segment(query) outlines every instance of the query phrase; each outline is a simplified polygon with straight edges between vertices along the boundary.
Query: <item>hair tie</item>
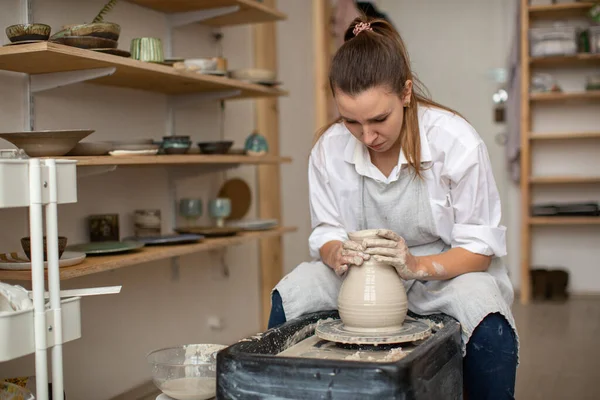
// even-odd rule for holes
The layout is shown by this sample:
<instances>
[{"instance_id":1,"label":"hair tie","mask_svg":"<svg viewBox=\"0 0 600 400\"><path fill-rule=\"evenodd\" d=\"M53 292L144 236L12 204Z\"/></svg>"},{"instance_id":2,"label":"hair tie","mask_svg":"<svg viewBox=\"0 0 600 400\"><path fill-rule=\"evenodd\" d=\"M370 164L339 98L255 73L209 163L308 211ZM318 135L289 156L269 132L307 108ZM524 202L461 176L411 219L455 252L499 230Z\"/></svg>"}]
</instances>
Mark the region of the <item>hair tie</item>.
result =
<instances>
[{"instance_id":1,"label":"hair tie","mask_svg":"<svg viewBox=\"0 0 600 400\"><path fill-rule=\"evenodd\" d=\"M356 24L353 30L354 37L355 36L356 36L361 32L366 30L370 31L374 31L373 30L371 27L370 23L361 22L357 24Z\"/></svg>"}]
</instances>

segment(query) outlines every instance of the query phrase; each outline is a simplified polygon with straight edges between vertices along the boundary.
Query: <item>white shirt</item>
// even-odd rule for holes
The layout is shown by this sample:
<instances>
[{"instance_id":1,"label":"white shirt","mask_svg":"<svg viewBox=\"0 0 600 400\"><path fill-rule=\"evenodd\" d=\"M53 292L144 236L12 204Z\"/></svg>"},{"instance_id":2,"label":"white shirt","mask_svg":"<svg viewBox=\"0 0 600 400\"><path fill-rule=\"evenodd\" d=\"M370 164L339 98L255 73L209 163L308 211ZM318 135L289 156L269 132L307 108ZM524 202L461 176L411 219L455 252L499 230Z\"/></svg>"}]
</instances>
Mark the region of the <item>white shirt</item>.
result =
<instances>
[{"instance_id":1,"label":"white shirt","mask_svg":"<svg viewBox=\"0 0 600 400\"><path fill-rule=\"evenodd\" d=\"M419 107L419 116L422 174L427 184L429 198L438 236L451 247L461 247L475 253L500 257L506 255L506 228L500 225L501 205L486 146L474 128L462 118L447 111L431 107ZM353 206L359 202L359 180L361 175L388 184L397 180L401 169L409 166L401 150L398 163L387 178L372 164L367 147L352 135L343 123L337 123L328 129L311 150L309 162L309 195L312 226L313 230L309 238L311 257L320 258L319 249L327 242L333 240L347 241L347 232L359 230L359 221Z\"/></svg>"}]
</instances>

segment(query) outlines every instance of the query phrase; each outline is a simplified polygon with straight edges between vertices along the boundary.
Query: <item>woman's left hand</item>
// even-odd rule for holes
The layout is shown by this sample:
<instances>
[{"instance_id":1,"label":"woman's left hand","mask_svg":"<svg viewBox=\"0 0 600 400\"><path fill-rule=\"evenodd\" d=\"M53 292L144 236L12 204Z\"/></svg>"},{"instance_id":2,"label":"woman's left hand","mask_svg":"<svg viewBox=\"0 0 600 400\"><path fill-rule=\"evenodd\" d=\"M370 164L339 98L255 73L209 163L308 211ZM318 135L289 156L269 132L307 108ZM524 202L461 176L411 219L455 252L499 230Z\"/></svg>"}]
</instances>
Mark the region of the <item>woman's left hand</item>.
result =
<instances>
[{"instance_id":1,"label":"woman's left hand","mask_svg":"<svg viewBox=\"0 0 600 400\"><path fill-rule=\"evenodd\" d=\"M387 263L394 266L400 277L405 280L420 279L426 279L429 275L428 271L424 268L420 268L417 258L410 253L410 251L403 238L393 231L385 229L379 229L376 234L381 238L375 239L365 239L362 244L366 248L364 253L372 255L374 260L380 262Z\"/></svg>"}]
</instances>

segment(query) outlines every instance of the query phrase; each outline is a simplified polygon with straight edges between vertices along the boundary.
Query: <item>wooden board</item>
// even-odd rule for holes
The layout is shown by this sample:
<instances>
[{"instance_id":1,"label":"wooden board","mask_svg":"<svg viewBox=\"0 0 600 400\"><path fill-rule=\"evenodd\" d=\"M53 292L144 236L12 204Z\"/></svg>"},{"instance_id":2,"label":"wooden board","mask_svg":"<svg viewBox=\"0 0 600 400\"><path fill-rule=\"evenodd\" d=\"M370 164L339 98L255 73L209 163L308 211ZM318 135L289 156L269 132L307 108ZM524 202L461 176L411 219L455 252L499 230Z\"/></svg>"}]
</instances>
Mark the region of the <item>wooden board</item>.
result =
<instances>
[{"instance_id":1,"label":"wooden board","mask_svg":"<svg viewBox=\"0 0 600 400\"><path fill-rule=\"evenodd\" d=\"M533 184L575 184L596 183L600 183L600 177L594 176L549 176L547 177L531 177L529 181Z\"/></svg>"},{"instance_id":2,"label":"wooden board","mask_svg":"<svg viewBox=\"0 0 600 400\"><path fill-rule=\"evenodd\" d=\"M127 0L128 2L166 13L177 13L212 9L217 8L234 6L238 6L239 10L229 14L205 20L201 23L208 25L215 26L221 26L279 21L288 18L285 14L256 0Z\"/></svg>"},{"instance_id":3,"label":"wooden board","mask_svg":"<svg viewBox=\"0 0 600 400\"><path fill-rule=\"evenodd\" d=\"M596 225L600 225L600 217L588 217L582 216L580 217L533 217L529 218L529 223L532 225Z\"/></svg>"},{"instance_id":4,"label":"wooden board","mask_svg":"<svg viewBox=\"0 0 600 400\"><path fill-rule=\"evenodd\" d=\"M590 53L580 53L580 54L560 56L554 56L536 57L530 58L530 65L533 67L541 67L564 66L574 67L577 66L587 67L596 65L600 65L600 54Z\"/></svg>"},{"instance_id":5,"label":"wooden board","mask_svg":"<svg viewBox=\"0 0 600 400\"><path fill-rule=\"evenodd\" d=\"M282 227L263 231L247 232L241 233L235 236L206 239L202 242L191 244L164 246L147 246L137 251L118 255L102 256L88 256L81 264L69 267L60 268L60 278L64 280L116 269L138 264L210 250L236 245L263 238L276 236L295 231L297 228L287 227ZM16 271L0 270L0 280L31 280L31 271Z\"/></svg>"},{"instance_id":6,"label":"wooden board","mask_svg":"<svg viewBox=\"0 0 600 400\"><path fill-rule=\"evenodd\" d=\"M529 96L531 101L537 102L554 101L569 101L573 100L582 101L594 101L600 100L600 89L595 91L573 92L560 92L538 93L531 93Z\"/></svg>"},{"instance_id":7,"label":"wooden board","mask_svg":"<svg viewBox=\"0 0 600 400\"><path fill-rule=\"evenodd\" d=\"M260 240L260 275L261 323L263 328L267 328L270 311L271 299L271 291L283 275L283 245L281 236ZM258 213L260 218L281 220L281 178L279 165L258 166ZM255 108L256 118L256 130L267 138L270 155L279 155L279 111L277 99L257 99ZM277 35L275 23L269 23L254 26L254 63L256 68L265 68L277 71ZM264 0L265 5L274 7L276 0Z\"/></svg>"},{"instance_id":8,"label":"wooden board","mask_svg":"<svg viewBox=\"0 0 600 400\"><path fill-rule=\"evenodd\" d=\"M536 5L528 6L529 16L533 19L553 19L562 18L585 17L593 5L593 2L574 2L570 3L565 3L542 5Z\"/></svg>"},{"instance_id":9,"label":"wooden board","mask_svg":"<svg viewBox=\"0 0 600 400\"><path fill-rule=\"evenodd\" d=\"M166 165L189 164L272 164L287 163L291 162L291 158L268 155L257 157L238 155L200 155L191 154L187 155L167 155L145 156L91 156L69 157L53 157L57 159L64 159L77 160L77 166L92 166L115 165L123 166L130 165Z\"/></svg>"},{"instance_id":10,"label":"wooden board","mask_svg":"<svg viewBox=\"0 0 600 400\"><path fill-rule=\"evenodd\" d=\"M116 67L116 72L112 75L88 81L90 83L150 91L174 95L204 92L212 92L240 90L241 94L236 98L263 97L270 97L284 95L284 91L261 85L244 82L224 77L200 74L191 72L179 72L172 67L160 64L143 62L136 60L48 42L42 42L25 45L0 47L0 70L4 70L32 74L38 74L82 70L98 68Z\"/></svg>"},{"instance_id":11,"label":"wooden board","mask_svg":"<svg viewBox=\"0 0 600 400\"><path fill-rule=\"evenodd\" d=\"M562 133L534 133L530 134L530 140L538 140L542 141L551 140L560 140L583 139L595 139L600 138L600 132L573 132L569 133L566 132Z\"/></svg>"}]
</instances>

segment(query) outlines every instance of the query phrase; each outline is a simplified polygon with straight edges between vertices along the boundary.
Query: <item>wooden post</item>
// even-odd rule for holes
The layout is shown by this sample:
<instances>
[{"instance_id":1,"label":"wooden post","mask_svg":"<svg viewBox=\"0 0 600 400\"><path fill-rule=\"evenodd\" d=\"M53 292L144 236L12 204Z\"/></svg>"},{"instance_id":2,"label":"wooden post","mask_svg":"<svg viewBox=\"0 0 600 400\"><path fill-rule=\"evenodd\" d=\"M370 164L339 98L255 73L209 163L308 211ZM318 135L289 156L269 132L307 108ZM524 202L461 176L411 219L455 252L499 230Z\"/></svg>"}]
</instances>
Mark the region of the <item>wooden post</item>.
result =
<instances>
[{"instance_id":1,"label":"wooden post","mask_svg":"<svg viewBox=\"0 0 600 400\"><path fill-rule=\"evenodd\" d=\"M520 163L521 173L520 179L521 195L521 280L520 300L523 305L529 303L531 296L530 267L531 263L531 228L530 219L531 187L530 183L531 169L530 144L531 126L529 90L530 77L528 32L529 30L529 0L521 0L520 4L521 10L521 30L520 34L521 46L520 62L521 68L521 119L520 123L521 145Z\"/></svg>"},{"instance_id":2,"label":"wooden post","mask_svg":"<svg viewBox=\"0 0 600 400\"><path fill-rule=\"evenodd\" d=\"M330 46L328 29L329 23L329 0L312 0L312 7L314 54L315 92L315 122L317 130L326 125L329 121L329 94L330 92L328 78Z\"/></svg>"},{"instance_id":3,"label":"wooden post","mask_svg":"<svg viewBox=\"0 0 600 400\"><path fill-rule=\"evenodd\" d=\"M260 280L261 318L263 329L267 327L271 303L270 294L272 289L282 277L283 269L283 243L281 237L260 240ZM259 218L273 218L281 221L280 169L278 164L259 166L257 170L258 176L258 194ZM277 98L255 100L256 128L259 133L265 136L268 142L270 155L279 155L279 114ZM256 68L262 68L277 70L276 31L276 23L262 23L254 26L254 64ZM264 0L262 4L275 8L276 0Z\"/></svg>"}]
</instances>

